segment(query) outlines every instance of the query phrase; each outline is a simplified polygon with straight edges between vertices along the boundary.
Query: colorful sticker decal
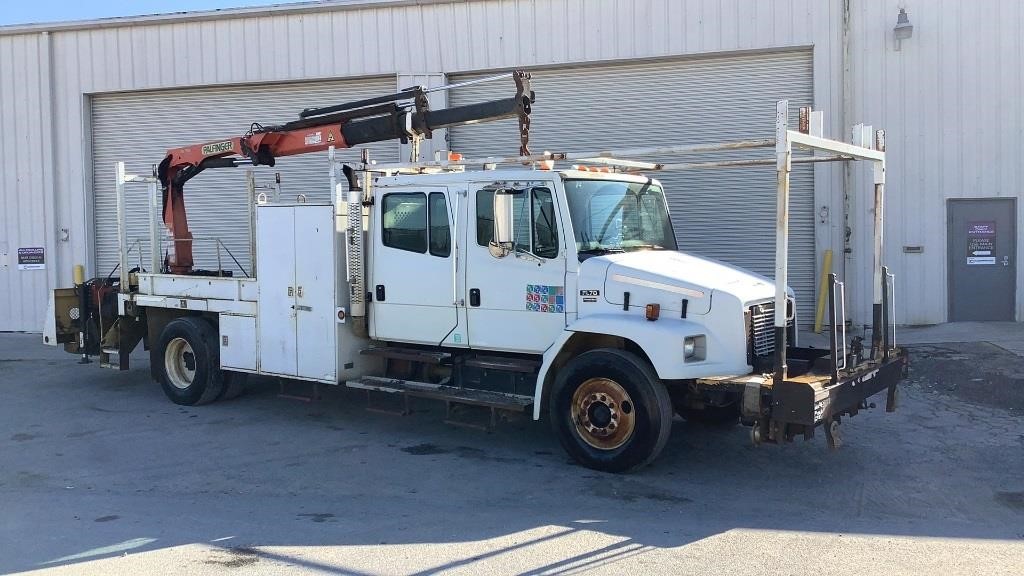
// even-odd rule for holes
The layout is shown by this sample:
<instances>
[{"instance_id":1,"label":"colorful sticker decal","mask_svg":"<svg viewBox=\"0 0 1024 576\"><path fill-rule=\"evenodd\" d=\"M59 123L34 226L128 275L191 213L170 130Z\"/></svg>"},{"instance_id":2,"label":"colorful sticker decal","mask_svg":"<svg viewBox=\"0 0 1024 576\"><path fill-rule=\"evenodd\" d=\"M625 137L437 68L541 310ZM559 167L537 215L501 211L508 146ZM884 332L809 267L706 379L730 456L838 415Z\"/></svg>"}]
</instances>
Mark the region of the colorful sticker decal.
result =
<instances>
[{"instance_id":1,"label":"colorful sticker decal","mask_svg":"<svg viewBox=\"0 0 1024 576\"><path fill-rule=\"evenodd\" d=\"M526 311L550 313L564 313L564 308L565 298L563 286L536 285L531 284L527 285L526 298Z\"/></svg>"}]
</instances>

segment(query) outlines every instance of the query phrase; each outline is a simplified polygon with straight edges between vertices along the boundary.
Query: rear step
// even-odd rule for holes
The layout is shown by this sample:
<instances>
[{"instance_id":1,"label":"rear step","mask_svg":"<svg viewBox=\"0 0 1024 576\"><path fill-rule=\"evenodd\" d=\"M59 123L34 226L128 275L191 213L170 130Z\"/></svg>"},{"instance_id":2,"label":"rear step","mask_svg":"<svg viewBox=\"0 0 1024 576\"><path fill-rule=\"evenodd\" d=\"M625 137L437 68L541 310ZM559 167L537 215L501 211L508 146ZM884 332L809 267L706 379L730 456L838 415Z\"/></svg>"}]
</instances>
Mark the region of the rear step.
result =
<instances>
[{"instance_id":1,"label":"rear step","mask_svg":"<svg viewBox=\"0 0 1024 576\"><path fill-rule=\"evenodd\" d=\"M521 413L533 406L533 397L489 391L453 387L447 385L372 376L365 376L356 380L345 381L346 387L374 392L395 393L402 394L406 400L411 396L445 401L447 409L446 422L453 424L478 428L488 431L494 428L497 422L497 411L502 410ZM487 408L490 413L489 425L484 426L452 418L454 404L459 404ZM407 403L402 413L408 413Z\"/></svg>"}]
</instances>

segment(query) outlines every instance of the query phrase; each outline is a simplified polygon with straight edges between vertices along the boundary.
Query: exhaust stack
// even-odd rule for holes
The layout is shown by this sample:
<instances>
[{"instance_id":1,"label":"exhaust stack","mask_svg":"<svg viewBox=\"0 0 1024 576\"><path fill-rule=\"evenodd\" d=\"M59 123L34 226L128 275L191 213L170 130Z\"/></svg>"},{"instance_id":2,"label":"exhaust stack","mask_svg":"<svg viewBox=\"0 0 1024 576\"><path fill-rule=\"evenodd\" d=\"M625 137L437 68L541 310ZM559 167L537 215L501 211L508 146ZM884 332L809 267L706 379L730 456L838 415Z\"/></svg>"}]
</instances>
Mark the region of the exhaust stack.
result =
<instances>
[{"instance_id":1,"label":"exhaust stack","mask_svg":"<svg viewBox=\"0 0 1024 576\"><path fill-rule=\"evenodd\" d=\"M362 201L363 189L355 170L349 165L343 165L343 172L347 180L349 189L348 198L348 224L346 234L346 273L349 286L350 307L349 316L353 319L354 329L357 334L362 337L367 337L368 333L366 319L366 301L363 218L362 209ZM364 164L368 159L364 149Z\"/></svg>"}]
</instances>

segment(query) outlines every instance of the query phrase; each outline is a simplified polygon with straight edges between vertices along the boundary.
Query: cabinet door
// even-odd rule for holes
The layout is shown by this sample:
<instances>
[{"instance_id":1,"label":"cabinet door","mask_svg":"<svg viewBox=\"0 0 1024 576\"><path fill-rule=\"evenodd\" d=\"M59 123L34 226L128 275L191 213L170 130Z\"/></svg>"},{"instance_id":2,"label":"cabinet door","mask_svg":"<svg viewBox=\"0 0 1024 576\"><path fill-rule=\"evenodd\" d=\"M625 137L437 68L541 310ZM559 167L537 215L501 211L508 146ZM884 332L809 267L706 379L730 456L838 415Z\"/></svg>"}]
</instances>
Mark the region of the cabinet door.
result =
<instances>
[{"instance_id":1,"label":"cabinet door","mask_svg":"<svg viewBox=\"0 0 1024 576\"><path fill-rule=\"evenodd\" d=\"M335 316L335 290L336 272L334 216L332 206L320 205L300 205L294 207L295 221L295 264L297 352L298 377L335 382L336 378L336 346L337 326Z\"/></svg>"},{"instance_id":2,"label":"cabinet door","mask_svg":"<svg viewBox=\"0 0 1024 576\"><path fill-rule=\"evenodd\" d=\"M257 212L257 262L259 293L258 300L259 371L265 373L288 376L297 375L295 288L295 257L296 253L294 211L293 207L275 206L260 206Z\"/></svg>"}]
</instances>

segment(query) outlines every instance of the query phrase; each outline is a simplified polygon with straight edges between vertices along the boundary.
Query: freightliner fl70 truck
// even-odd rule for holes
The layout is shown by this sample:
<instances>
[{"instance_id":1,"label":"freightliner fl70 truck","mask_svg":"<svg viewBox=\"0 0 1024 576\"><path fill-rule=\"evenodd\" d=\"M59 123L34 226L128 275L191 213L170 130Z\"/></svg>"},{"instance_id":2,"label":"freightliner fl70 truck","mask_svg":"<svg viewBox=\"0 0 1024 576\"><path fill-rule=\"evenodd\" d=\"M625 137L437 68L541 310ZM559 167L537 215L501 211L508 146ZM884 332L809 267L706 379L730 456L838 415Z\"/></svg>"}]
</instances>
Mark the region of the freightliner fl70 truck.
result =
<instances>
[{"instance_id":1,"label":"freightliner fl70 truck","mask_svg":"<svg viewBox=\"0 0 1024 576\"><path fill-rule=\"evenodd\" d=\"M882 208L885 170L884 134L859 127L852 144L823 138L820 113L801 109L799 130L788 128L788 102L777 103L775 137L737 142L581 153L529 153L530 76L517 70L515 97L456 108L429 110L425 88L415 87L393 95L303 112L294 123L249 131L245 136L170 150L152 178L117 173L120 249L119 274L87 280L77 268L74 288L54 290L44 342L125 371L139 342L150 352L151 373L174 403L196 406L238 393L247 374L346 386L404 399L415 396L445 400L448 406L481 406L491 419L508 410L548 418L569 455L587 467L626 472L652 461L666 445L675 413L692 420L741 421L750 426L753 442L784 442L823 427L829 445L839 445L839 419L868 406L868 397L886 390L891 411L907 360L891 334L891 276L881 263ZM789 174L793 163L861 160L873 165L875 210L874 331L869 350L846 350L842 286L832 275L826 283L832 337L830 348L798 348L795 298L787 286ZM710 169L750 165L775 165L778 189L775 279L679 250L661 183L647 174L665 170ZM184 202L184 183L207 168L274 164L279 156L324 151L329 153L333 202L320 204L266 197L250 183L252 266L239 276L223 269L219 240L217 270L196 270ZM389 164L336 162L333 150L400 138L418 155L418 143L440 127L518 117L521 137L519 156L470 160L450 153L429 161ZM149 184L151 259L129 269L130 245L125 224L126 187ZM762 148L775 151L767 158L665 164L644 159ZM793 148L816 152L794 157Z\"/></svg>"}]
</instances>

